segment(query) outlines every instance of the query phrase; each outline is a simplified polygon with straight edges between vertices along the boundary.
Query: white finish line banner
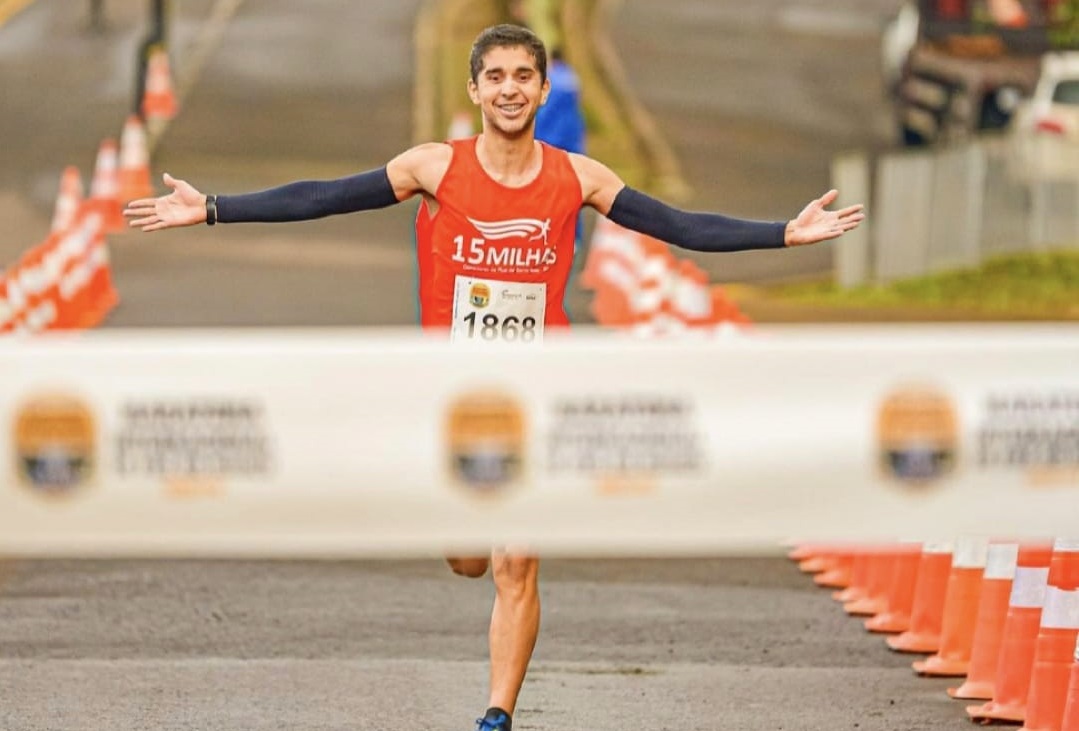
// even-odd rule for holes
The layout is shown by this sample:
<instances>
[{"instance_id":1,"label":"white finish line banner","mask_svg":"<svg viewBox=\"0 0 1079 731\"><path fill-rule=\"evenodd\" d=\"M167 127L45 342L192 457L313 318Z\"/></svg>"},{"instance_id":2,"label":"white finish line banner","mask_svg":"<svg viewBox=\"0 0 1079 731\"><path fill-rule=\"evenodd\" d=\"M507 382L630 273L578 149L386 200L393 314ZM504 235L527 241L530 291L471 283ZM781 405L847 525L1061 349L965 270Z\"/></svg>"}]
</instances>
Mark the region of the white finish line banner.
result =
<instances>
[{"instance_id":1,"label":"white finish line banner","mask_svg":"<svg viewBox=\"0 0 1079 731\"><path fill-rule=\"evenodd\" d=\"M526 347L472 347L384 331L265 331L95 332L51 338L7 339L0 344L0 556L281 557L412 556L485 550L496 544L562 555L653 555L771 551L786 538L951 540L955 535L1072 536L1079 525L1079 327L1026 325L1019 327L758 328L745 335L654 343L582 331L570 339Z\"/></svg>"}]
</instances>

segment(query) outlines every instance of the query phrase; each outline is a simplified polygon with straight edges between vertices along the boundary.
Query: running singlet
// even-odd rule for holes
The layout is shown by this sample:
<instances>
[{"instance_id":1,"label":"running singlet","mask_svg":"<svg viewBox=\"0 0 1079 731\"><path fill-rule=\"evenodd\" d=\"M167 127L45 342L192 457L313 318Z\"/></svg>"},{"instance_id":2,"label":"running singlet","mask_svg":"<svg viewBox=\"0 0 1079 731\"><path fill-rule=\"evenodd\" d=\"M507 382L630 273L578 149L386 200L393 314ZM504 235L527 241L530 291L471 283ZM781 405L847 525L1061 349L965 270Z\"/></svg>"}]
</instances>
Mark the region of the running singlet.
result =
<instances>
[{"instance_id":1,"label":"running singlet","mask_svg":"<svg viewBox=\"0 0 1079 731\"><path fill-rule=\"evenodd\" d=\"M425 200L420 206L416 223L421 323L424 328L448 328L452 340L531 342L540 340L546 327L569 325L562 303L572 264L576 218L582 204L581 186L566 152L542 143L542 168L534 180L518 189L504 186L491 179L477 160L476 137L452 141L452 160L435 196L439 206L433 218Z\"/></svg>"}]
</instances>

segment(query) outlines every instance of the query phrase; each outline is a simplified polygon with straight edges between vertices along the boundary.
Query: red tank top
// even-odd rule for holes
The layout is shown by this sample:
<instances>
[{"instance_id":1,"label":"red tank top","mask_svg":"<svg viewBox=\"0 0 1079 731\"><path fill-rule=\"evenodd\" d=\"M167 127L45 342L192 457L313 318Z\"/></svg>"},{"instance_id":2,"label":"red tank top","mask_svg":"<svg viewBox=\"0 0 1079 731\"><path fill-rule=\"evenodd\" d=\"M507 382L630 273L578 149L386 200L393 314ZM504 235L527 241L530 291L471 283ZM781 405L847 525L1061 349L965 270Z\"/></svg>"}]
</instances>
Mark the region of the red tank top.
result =
<instances>
[{"instance_id":1,"label":"red tank top","mask_svg":"<svg viewBox=\"0 0 1079 731\"><path fill-rule=\"evenodd\" d=\"M542 143L542 169L533 181L519 188L509 188L491 179L478 161L475 138L451 141L453 156L435 196L439 208L432 217L425 200L419 208L416 224L421 324L426 328L454 328L455 332L494 333L516 337L523 319L529 328L528 317L542 312L543 326L568 326L563 300L573 258L576 218L583 202L579 180L566 152ZM534 300L528 307L519 303Z\"/></svg>"}]
</instances>

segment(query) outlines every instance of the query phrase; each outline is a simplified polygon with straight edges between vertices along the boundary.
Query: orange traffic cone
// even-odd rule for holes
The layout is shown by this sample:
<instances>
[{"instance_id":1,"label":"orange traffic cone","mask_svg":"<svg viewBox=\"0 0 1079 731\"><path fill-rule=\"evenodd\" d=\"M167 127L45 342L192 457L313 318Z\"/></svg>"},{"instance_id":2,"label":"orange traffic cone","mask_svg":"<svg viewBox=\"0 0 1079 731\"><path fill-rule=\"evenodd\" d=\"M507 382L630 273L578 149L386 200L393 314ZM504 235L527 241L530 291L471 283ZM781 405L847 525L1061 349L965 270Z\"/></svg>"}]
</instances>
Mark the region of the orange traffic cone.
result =
<instances>
[{"instance_id":1,"label":"orange traffic cone","mask_svg":"<svg viewBox=\"0 0 1079 731\"><path fill-rule=\"evenodd\" d=\"M825 542L801 542L794 544L792 548L788 551L787 556L790 560L800 563L806 559L818 556L834 554L843 551L849 552L852 549L850 545L838 542Z\"/></svg>"},{"instance_id":2,"label":"orange traffic cone","mask_svg":"<svg viewBox=\"0 0 1079 731\"><path fill-rule=\"evenodd\" d=\"M1061 727L1061 731L1079 731L1079 639L1077 639L1074 655L1064 716Z\"/></svg>"},{"instance_id":3,"label":"orange traffic cone","mask_svg":"<svg viewBox=\"0 0 1079 731\"><path fill-rule=\"evenodd\" d=\"M886 610L892 575L897 554L894 546L879 546L870 550L870 554L868 574L864 596L843 604L844 611L853 616L873 616Z\"/></svg>"},{"instance_id":4,"label":"orange traffic cone","mask_svg":"<svg viewBox=\"0 0 1079 731\"><path fill-rule=\"evenodd\" d=\"M173 86L168 55L164 48L159 47L150 52L147 62L147 68L145 88L141 108L143 118L149 123L168 121L176 116L178 109L178 104Z\"/></svg>"},{"instance_id":5,"label":"orange traffic cone","mask_svg":"<svg viewBox=\"0 0 1079 731\"><path fill-rule=\"evenodd\" d=\"M87 263L90 276L86 289L85 305L80 316L80 326L84 328L93 328L100 324L120 300L112 282L110 256L103 230L99 229L93 233L93 239L87 254Z\"/></svg>"},{"instance_id":6,"label":"orange traffic cone","mask_svg":"<svg viewBox=\"0 0 1079 731\"><path fill-rule=\"evenodd\" d=\"M581 286L586 289L597 289L604 280L602 266L604 262L612 259L617 261L625 270L635 270L637 261L643 256L640 242L641 234L624 228L602 216L598 216L589 242L588 253L580 278Z\"/></svg>"},{"instance_id":7,"label":"orange traffic cone","mask_svg":"<svg viewBox=\"0 0 1079 731\"><path fill-rule=\"evenodd\" d=\"M721 331L723 327L731 325L740 326L751 324L750 318L743 313L736 302L732 300L722 285L712 285L711 289L712 305L712 326Z\"/></svg>"},{"instance_id":8,"label":"orange traffic cone","mask_svg":"<svg viewBox=\"0 0 1079 731\"><path fill-rule=\"evenodd\" d=\"M940 646L944 607L953 551L950 543L927 543L923 546L911 613L910 627L901 634L887 638L886 643L893 651L916 653L935 653Z\"/></svg>"},{"instance_id":9,"label":"orange traffic cone","mask_svg":"<svg viewBox=\"0 0 1079 731\"><path fill-rule=\"evenodd\" d=\"M1024 728L1028 731L1059 731L1063 720L1074 648L1079 636L1079 540L1058 539L1055 544L1053 557L1050 567L1046 597L1036 644L1028 694Z\"/></svg>"},{"instance_id":10,"label":"orange traffic cone","mask_svg":"<svg viewBox=\"0 0 1079 731\"><path fill-rule=\"evenodd\" d=\"M18 320L21 313L20 309L13 300L9 287L9 281L10 272L5 272L0 275L0 334L10 332L15 329Z\"/></svg>"},{"instance_id":11,"label":"orange traffic cone","mask_svg":"<svg viewBox=\"0 0 1079 731\"><path fill-rule=\"evenodd\" d=\"M988 542L980 539L962 538L958 541L949 576L941 628L940 645L938 652L922 661L915 661L912 666L916 673L933 676L966 676L969 664L984 572L987 560Z\"/></svg>"},{"instance_id":12,"label":"orange traffic cone","mask_svg":"<svg viewBox=\"0 0 1079 731\"><path fill-rule=\"evenodd\" d=\"M84 189L80 172L76 166L67 166L62 173L61 181L50 229L51 233L59 233L68 229L74 221L84 196Z\"/></svg>"},{"instance_id":13,"label":"orange traffic cone","mask_svg":"<svg viewBox=\"0 0 1079 731\"><path fill-rule=\"evenodd\" d=\"M822 548L820 544L808 543L800 543L793 546L787 554L787 558L793 561L798 562L816 555L821 552Z\"/></svg>"},{"instance_id":14,"label":"orange traffic cone","mask_svg":"<svg viewBox=\"0 0 1079 731\"><path fill-rule=\"evenodd\" d=\"M90 199L90 206L100 214L106 231L111 232L126 230L119 193L118 166L118 152L115 140L106 138L100 144L91 186Z\"/></svg>"},{"instance_id":15,"label":"orange traffic cone","mask_svg":"<svg viewBox=\"0 0 1079 731\"><path fill-rule=\"evenodd\" d=\"M871 560L872 551L864 547L854 553L852 565L850 583L844 589L832 593L832 598L844 605L867 596L867 589L872 565Z\"/></svg>"},{"instance_id":16,"label":"orange traffic cone","mask_svg":"<svg viewBox=\"0 0 1079 731\"><path fill-rule=\"evenodd\" d=\"M830 552L823 552L800 561L798 565L799 570L805 573L811 573L815 574L832 569L836 563L836 556Z\"/></svg>"},{"instance_id":17,"label":"orange traffic cone","mask_svg":"<svg viewBox=\"0 0 1079 731\"><path fill-rule=\"evenodd\" d=\"M620 226L601 216L597 221L589 246L589 251L581 279L583 286L596 291L589 310L595 320L600 326L616 328L629 326L633 321L631 300L637 288L642 264L645 257L642 235Z\"/></svg>"},{"instance_id":18,"label":"orange traffic cone","mask_svg":"<svg viewBox=\"0 0 1079 731\"><path fill-rule=\"evenodd\" d=\"M946 691L952 698L990 700L993 696L993 687L1012 583L1021 551L1030 549L1021 549L1017 543L990 543L988 550L986 570L983 579L968 670L966 680L958 688L950 688Z\"/></svg>"},{"instance_id":19,"label":"orange traffic cone","mask_svg":"<svg viewBox=\"0 0 1079 731\"><path fill-rule=\"evenodd\" d=\"M825 570L817 574L814 578L814 583L821 587L842 589L850 585L854 556L854 551L848 550L836 553L833 564Z\"/></svg>"},{"instance_id":20,"label":"orange traffic cone","mask_svg":"<svg viewBox=\"0 0 1079 731\"><path fill-rule=\"evenodd\" d=\"M683 259L678 262L670 298L671 315L680 323L683 329L700 328L711 322L713 301L708 279L708 274L692 260ZM838 558L834 552L831 554L833 561Z\"/></svg>"},{"instance_id":21,"label":"orange traffic cone","mask_svg":"<svg viewBox=\"0 0 1079 731\"><path fill-rule=\"evenodd\" d=\"M671 251L669 245L646 235L642 240L645 257L638 271L637 287L630 297L630 305L633 318L632 328L635 334L646 337L652 337L670 333L673 318L668 315L668 304L677 260Z\"/></svg>"},{"instance_id":22,"label":"orange traffic cone","mask_svg":"<svg viewBox=\"0 0 1079 731\"><path fill-rule=\"evenodd\" d=\"M966 706L966 713L974 720L1023 722L1037 637L1046 592L1052 549L1050 545L1025 552L1021 549L1010 596L994 683L993 699L983 705Z\"/></svg>"},{"instance_id":23,"label":"orange traffic cone","mask_svg":"<svg viewBox=\"0 0 1079 731\"><path fill-rule=\"evenodd\" d=\"M865 621L865 627L869 632L890 633L900 633L909 629L911 612L913 607L915 590L922 551L921 543L908 543L902 545L895 558L893 568L886 609Z\"/></svg>"},{"instance_id":24,"label":"orange traffic cone","mask_svg":"<svg viewBox=\"0 0 1079 731\"><path fill-rule=\"evenodd\" d=\"M88 260L93 242L101 227L101 215L87 205L79 212L73 225L62 234L61 249L70 253L70 259L61 276L57 292L59 305L58 329L82 329L83 312L89 300L87 287L92 274Z\"/></svg>"},{"instance_id":25,"label":"orange traffic cone","mask_svg":"<svg viewBox=\"0 0 1079 731\"><path fill-rule=\"evenodd\" d=\"M148 144L144 125L137 115L128 115L121 133L119 165L119 199L123 204L137 199L151 197L153 193L149 164Z\"/></svg>"}]
</instances>

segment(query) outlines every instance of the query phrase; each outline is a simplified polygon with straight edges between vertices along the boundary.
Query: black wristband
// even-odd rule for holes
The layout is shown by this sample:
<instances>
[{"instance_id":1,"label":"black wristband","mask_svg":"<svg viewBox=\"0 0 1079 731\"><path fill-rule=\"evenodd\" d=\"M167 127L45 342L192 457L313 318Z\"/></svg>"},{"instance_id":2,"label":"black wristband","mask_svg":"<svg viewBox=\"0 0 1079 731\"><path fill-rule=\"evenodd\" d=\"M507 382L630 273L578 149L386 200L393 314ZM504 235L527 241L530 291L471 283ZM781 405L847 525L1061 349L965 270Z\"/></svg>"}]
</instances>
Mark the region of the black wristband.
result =
<instances>
[{"instance_id":1,"label":"black wristband","mask_svg":"<svg viewBox=\"0 0 1079 731\"><path fill-rule=\"evenodd\" d=\"M206 195L206 224L211 227L217 223L217 196L212 194Z\"/></svg>"}]
</instances>

